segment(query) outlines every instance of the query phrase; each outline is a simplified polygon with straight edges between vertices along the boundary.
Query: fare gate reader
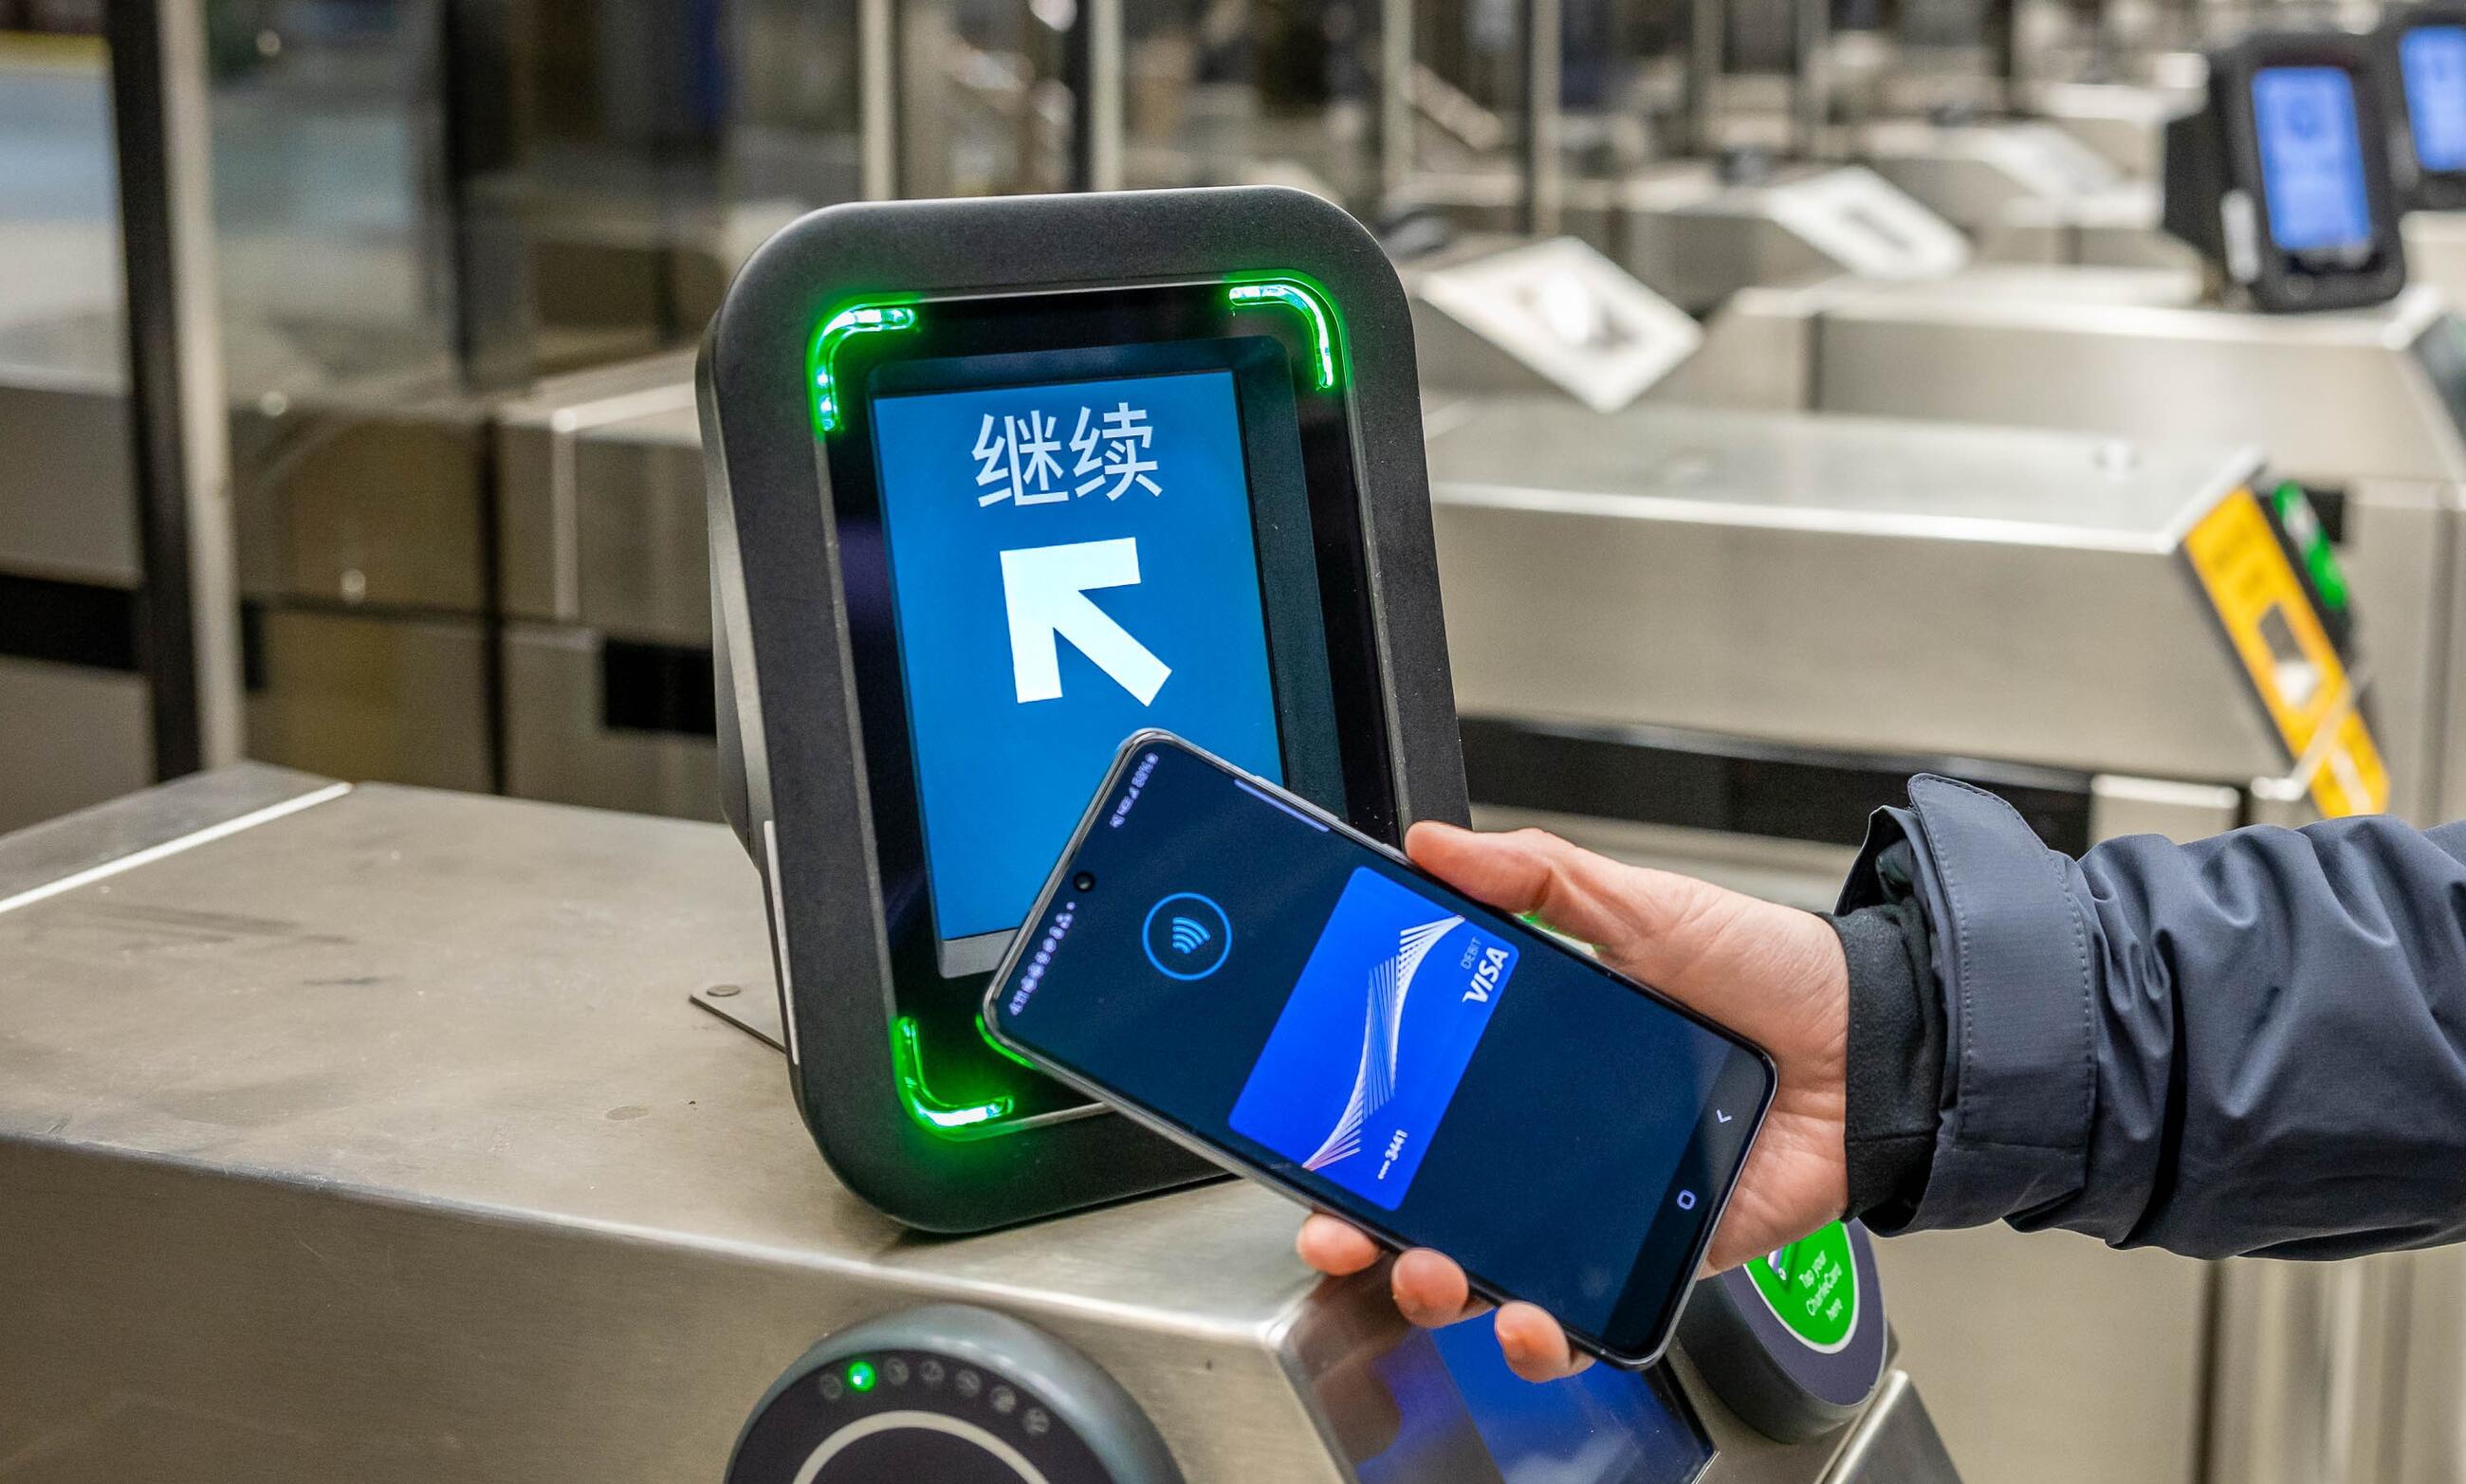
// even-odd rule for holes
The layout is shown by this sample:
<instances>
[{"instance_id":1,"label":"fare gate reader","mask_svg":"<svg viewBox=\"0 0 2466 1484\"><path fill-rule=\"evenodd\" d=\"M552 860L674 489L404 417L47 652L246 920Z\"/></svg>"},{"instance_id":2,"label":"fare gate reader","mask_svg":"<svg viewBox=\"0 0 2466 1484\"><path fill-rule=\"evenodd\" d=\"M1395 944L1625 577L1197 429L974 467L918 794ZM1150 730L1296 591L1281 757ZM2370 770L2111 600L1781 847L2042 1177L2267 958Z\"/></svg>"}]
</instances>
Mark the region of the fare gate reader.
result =
<instances>
[{"instance_id":1,"label":"fare gate reader","mask_svg":"<svg viewBox=\"0 0 2466 1484\"><path fill-rule=\"evenodd\" d=\"M2466 208L2466 5L2426 4L2391 9L2377 34L2381 49L2381 78L2392 168L2400 203L2407 210L2455 211Z\"/></svg>"},{"instance_id":2,"label":"fare gate reader","mask_svg":"<svg viewBox=\"0 0 2466 1484\"><path fill-rule=\"evenodd\" d=\"M2164 227L2200 252L2228 297L2268 313L2359 307L2387 302L2403 291L2408 277L2390 166L2379 56L2371 41L2341 33L2260 32L2211 53L2206 105L2168 123L2165 147Z\"/></svg>"},{"instance_id":3,"label":"fare gate reader","mask_svg":"<svg viewBox=\"0 0 2466 1484\"><path fill-rule=\"evenodd\" d=\"M2466 302L2466 4L2432 3L2388 9L2378 32L2392 169L2404 215L2402 225L2410 278L2436 287L2452 304Z\"/></svg>"},{"instance_id":4,"label":"fare gate reader","mask_svg":"<svg viewBox=\"0 0 2466 1484\"><path fill-rule=\"evenodd\" d=\"M796 222L757 252L727 296L705 344L699 374L709 491L724 806L764 877L796 1097L818 1144L848 1186L901 1222L941 1231L985 1229L1201 1178L1211 1167L1010 1060L978 1029L981 989L1122 737L1148 725L1177 730L1393 842L1414 818L1465 819L1467 805L1438 599L1408 309L1394 272L1369 235L1338 209L1297 190L1250 188L832 207Z\"/></svg>"}]
</instances>

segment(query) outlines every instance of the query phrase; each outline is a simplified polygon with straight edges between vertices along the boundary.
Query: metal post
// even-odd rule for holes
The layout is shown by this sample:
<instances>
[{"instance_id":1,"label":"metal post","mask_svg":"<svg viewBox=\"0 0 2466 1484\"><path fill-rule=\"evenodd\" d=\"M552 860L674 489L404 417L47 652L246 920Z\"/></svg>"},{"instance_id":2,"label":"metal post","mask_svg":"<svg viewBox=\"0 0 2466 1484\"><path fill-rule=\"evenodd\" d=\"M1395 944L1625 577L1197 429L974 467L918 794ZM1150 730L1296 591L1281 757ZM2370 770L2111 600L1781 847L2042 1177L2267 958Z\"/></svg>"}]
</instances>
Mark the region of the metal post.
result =
<instances>
[{"instance_id":1,"label":"metal post","mask_svg":"<svg viewBox=\"0 0 2466 1484\"><path fill-rule=\"evenodd\" d=\"M898 194L898 56L894 0L861 0L858 15L861 191L866 200L891 199Z\"/></svg>"},{"instance_id":2,"label":"metal post","mask_svg":"<svg viewBox=\"0 0 2466 1484\"><path fill-rule=\"evenodd\" d=\"M1525 0L1525 86L1523 90L1524 228L1533 236L1554 235L1559 229L1563 198L1560 132L1560 91L1562 59L1562 29L1560 0Z\"/></svg>"},{"instance_id":3,"label":"metal post","mask_svg":"<svg viewBox=\"0 0 2466 1484\"><path fill-rule=\"evenodd\" d=\"M1795 153L1802 159L1816 158L1830 113L1829 41L1831 31L1830 0L1797 0L1795 49L1797 67L1791 85L1791 119Z\"/></svg>"},{"instance_id":4,"label":"metal post","mask_svg":"<svg viewBox=\"0 0 2466 1484\"><path fill-rule=\"evenodd\" d=\"M1691 156L1709 157L1714 153L1715 93L1725 64L1726 50L1724 30L1726 15L1723 0L1690 0L1684 73L1682 147Z\"/></svg>"},{"instance_id":5,"label":"metal post","mask_svg":"<svg viewBox=\"0 0 2466 1484\"><path fill-rule=\"evenodd\" d=\"M1125 76L1123 0L1082 0L1067 38L1069 79L1073 102L1073 134L1071 149L1071 188L1085 190L1120 189L1124 183Z\"/></svg>"},{"instance_id":6,"label":"metal post","mask_svg":"<svg viewBox=\"0 0 2466 1484\"><path fill-rule=\"evenodd\" d=\"M144 578L142 620L156 775L166 779L236 760L242 748L241 695L225 400L214 264L203 8L189 0L110 0L104 17L111 65L129 359L129 410Z\"/></svg>"},{"instance_id":7,"label":"metal post","mask_svg":"<svg viewBox=\"0 0 2466 1484\"><path fill-rule=\"evenodd\" d=\"M1379 56L1378 79L1379 181L1380 210L1390 209L1398 202L1414 171L1416 136L1414 0L1379 0Z\"/></svg>"}]
</instances>

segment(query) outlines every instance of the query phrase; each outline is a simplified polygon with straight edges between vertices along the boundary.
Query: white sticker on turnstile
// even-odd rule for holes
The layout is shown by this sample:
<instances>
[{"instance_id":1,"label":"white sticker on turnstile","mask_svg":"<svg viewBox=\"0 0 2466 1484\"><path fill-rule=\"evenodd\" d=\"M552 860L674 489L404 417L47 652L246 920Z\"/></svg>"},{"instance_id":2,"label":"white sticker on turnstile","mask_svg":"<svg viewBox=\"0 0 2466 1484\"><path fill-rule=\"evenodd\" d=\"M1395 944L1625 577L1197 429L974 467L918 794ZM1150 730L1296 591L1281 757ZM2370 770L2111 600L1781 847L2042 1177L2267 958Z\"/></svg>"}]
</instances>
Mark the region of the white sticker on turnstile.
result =
<instances>
[{"instance_id":1,"label":"white sticker on turnstile","mask_svg":"<svg viewBox=\"0 0 2466 1484\"><path fill-rule=\"evenodd\" d=\"M1873 278L1903 280L1946 277L1968 263L1969 246L1960 233L1881 177L1865 168L1850 166L1772 187L1765 201L1774 219L1851 274Z\"/></svg>"},{"instance_id":2,"label":"white sticker on turnstile","mask_svg":"<svg viewBox=\"0 0 2466 1484\"><path fill-rule=\"evenodd\" d=\"M1425 301L1598 411L1623 409L1693 353L1703 339L1698 323L1595 250L1575 238L1554 238L1499 252L1424 275L1418 291Z\"/></svg>"},{"instance_id":3,"label":"white sticker on turnstile","mask_svg":"<svg viewBox=\"0 0 2466 1484\"><path fill-rule=\"evenodd\" d=\"M2006 170L2039 196L2056 198L2090 196L2113 189L2122 183L2121 172L2109 161L2074 137L2048 123L2026 122L1981 127L1976 139L1979 157Z\"/></svg>"}]
</instances>

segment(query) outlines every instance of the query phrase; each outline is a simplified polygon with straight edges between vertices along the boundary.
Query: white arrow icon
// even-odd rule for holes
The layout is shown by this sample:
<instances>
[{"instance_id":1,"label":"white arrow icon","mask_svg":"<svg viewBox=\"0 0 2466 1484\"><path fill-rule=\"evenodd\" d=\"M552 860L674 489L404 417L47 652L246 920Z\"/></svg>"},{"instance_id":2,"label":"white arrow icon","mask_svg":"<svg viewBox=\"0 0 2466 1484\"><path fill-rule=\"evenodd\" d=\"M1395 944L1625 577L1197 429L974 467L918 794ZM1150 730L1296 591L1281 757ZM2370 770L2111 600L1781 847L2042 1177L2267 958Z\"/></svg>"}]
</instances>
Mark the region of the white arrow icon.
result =
<instances>
[{"instance_id":1,"label":"white arrow icon","mask_svg":"<svg viewBox=\"0 0 2466 1484\"><path fill-rule=\"evenodd\" d=\"M1724 1124L1732 1120L1732 1117L1722 1110L1716 1107L1715 1111L1717 1122Z\"/></svg>"},{"instance_id":2,"label":"white arrow icon","mask_svg":"<svg viewBox=\"0 0 2466 1484\"><path fill-rule=\"evenodd\" d=\"M1151 705L1172 670L1085 595L1088 590L1138 585L1140 577L1135 538L1119 539L1002 551L1000 555L1017 698L1022 703L1062 698L1057 638L1065 638L1142 703Z\"/></svg>"}]
</instances>

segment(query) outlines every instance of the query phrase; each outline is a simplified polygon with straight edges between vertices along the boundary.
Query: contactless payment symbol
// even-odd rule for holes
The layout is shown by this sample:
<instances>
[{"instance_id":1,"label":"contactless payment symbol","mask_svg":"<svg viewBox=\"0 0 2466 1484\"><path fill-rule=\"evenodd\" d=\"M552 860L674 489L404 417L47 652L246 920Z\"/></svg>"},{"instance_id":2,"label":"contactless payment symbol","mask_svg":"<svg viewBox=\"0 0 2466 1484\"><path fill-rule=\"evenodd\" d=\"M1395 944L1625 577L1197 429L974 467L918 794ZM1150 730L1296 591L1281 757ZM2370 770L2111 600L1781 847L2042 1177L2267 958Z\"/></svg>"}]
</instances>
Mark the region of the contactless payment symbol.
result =
<instances>
[{"instance_id":1,"label":"contactless payment symbol","mask_svg":"<svg viewBox=\"0 0 2466 1484\"><path fill-rule=\"evenodd\" d=\"M1518 960L1517 947L1376 871L1356 867L1334 910L1232 1111L1231 1127L1316 1174L1389 1210L1401 1204Z\"/></svg>"},{"instance_id":2,"label":"contactless payment symbol","mask_svg":"<svg viewBox=\"0 0 2466 1484\"><path fill-rule=\"evenodd\" d=\"M1232 935L1228 918L1212 899L1194 893L1177 893L1160 899L1150 909L1143 927L1143 943L1150 962L1159 972L1178 981L1194 981L1207 977L1221 967L1228 954Z\"/></svg>"},{"instance_id":3,"label":"contactless payment symbol","mask_svg":"<svg viewBox=\"0 0 2466 1484\"><path fill-rule=\"evenodd\" d=\"M1844 1224L1836 1222L1795 1243L1750 1261L1746 1270L1753 1285L1770 1310L1796 1338L1814 1350L1828 1354L1846 1347L1856 1328L1859 1295L1850 1235Z\"/></svg>"}]
</instances>

